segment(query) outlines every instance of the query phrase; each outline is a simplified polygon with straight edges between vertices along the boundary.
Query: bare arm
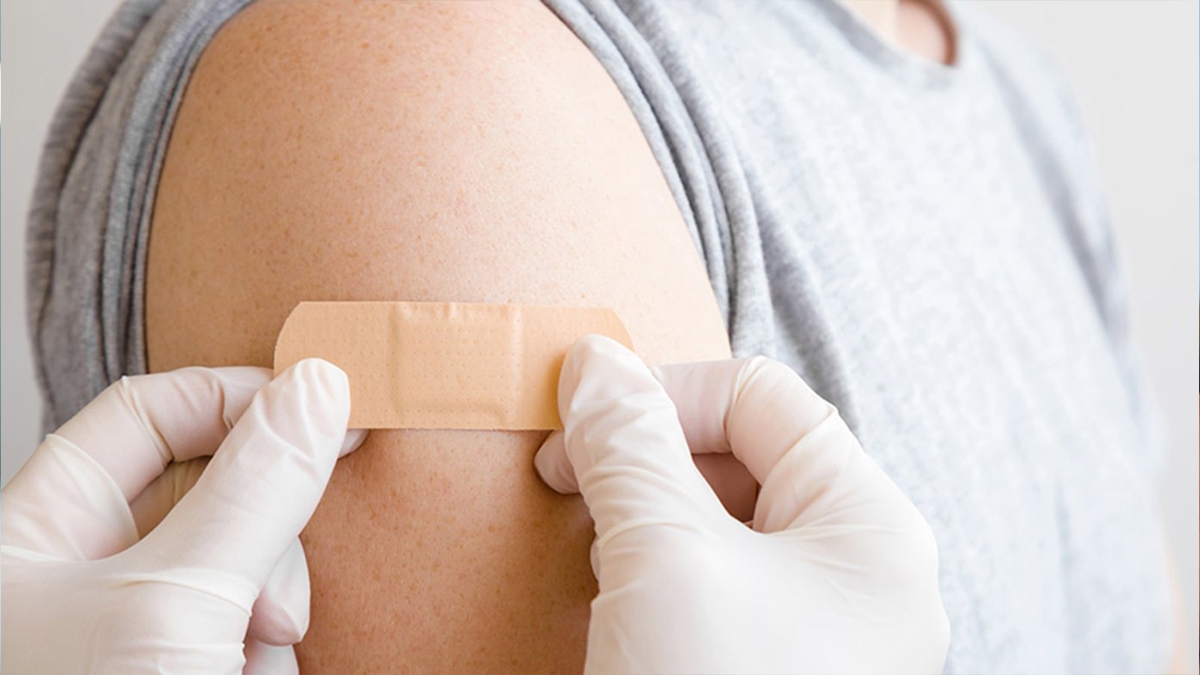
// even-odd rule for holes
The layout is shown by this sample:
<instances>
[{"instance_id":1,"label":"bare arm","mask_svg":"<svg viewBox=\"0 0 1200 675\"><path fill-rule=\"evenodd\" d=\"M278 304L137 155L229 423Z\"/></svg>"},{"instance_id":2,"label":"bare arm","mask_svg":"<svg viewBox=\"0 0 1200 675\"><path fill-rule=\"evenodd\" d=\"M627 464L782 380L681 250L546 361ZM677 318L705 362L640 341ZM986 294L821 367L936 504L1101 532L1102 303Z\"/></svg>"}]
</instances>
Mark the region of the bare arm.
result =
<instances>
[{"instance_id":1,"label":"bare arm","mask_svg":"<svg viewBox=\"0 0 1200 675\"><path fill-rule=\"evenodd\" d=\"M147 287L148 350L154 371L192 364L270 364L273 341L288 312L300 300L384 299L606 305L621 314L641 354L653 363L727 357L728 343L698 257L657 165L623 99L593 55L539 3L302 3L261 0L228 22L203 54L182 105L167 154L155 205ZM539 483L530 466L538 432L375 431L361 450L341 464L304 539L313 575L313 621L299 656L307 671L567 671L581 667L593 581L586 554L592 527L578 499L557 496Z\"/></svg>"}]
</instances>

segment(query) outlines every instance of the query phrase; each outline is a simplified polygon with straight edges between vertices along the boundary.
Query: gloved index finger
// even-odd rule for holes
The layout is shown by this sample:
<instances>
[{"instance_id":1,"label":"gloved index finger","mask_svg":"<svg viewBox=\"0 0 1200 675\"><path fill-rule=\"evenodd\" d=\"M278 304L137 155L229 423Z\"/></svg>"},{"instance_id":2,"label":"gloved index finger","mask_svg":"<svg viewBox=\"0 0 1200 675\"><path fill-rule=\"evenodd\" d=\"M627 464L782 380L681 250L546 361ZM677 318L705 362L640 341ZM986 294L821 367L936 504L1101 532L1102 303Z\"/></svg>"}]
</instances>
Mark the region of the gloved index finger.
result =
<instances>
[{"instance_id":1,"label":"gloved index finger","mask_svg":"<svg viewBox=\"0 0 1200 675\"><path fill-rule=\"evenodd\" d=\"M260 388L270 381L271 371L265 368L247 367L206 368L194 367L163 373L123 378L106 389L101 394L55 432L91 456L117 484L127 501L133 499L173 461L183 461L213 453Z\"/></svg>"},{"instance_id":2,"label":"gloved index finger","mask_svg":"<svg viewBox=\"0 0 1200 675\"><path fill-rule=\"evenodd\" d=\"M761 357L666 365L655 368L655 374L676 406L684 433L693 454L731 453L748 468L755 479L762 483L782 456L810 431L835 412L833 406L820 397L793 371L783 364Z\"/></svg>"},{"instance_id":3,"label":"gloved index finger","mask_svg":"<svg viewBox=\"0 0 1200 675\"><path fill-rule=\"evenodd\" d=\"M658 371L665 388L679 407L686 436L698 445L720 453L726 446L762 486L755 509L754 528L765 533L800 527L812 520L846 524L897 522L897 528L910 521L915 510L880 468L866 454L833 405L823 399L786 365L761 357L733 361L665 366Z\"/></svg>"},{"instance_id":4,"label":"gloved index finger","mask_svg":"<svg viewBox=\"0 0 1200 675\"><path fill-rule=\"evenodd\" d=\"M725 430L725 419L731 407L732 383L746 360L728 360L652 367L646 367L660 383L676 409L677 427L681 427L696 467L729 513L743 522L752 517L757 485L744 467L732 456ZM558 431L547 437L535 458L535 466L544 483L560 493L579 492L574 468L567 459L564 432Z\"/></svg>"},{"instance_id":5,"label":"gloved index finger","mask_svg":"<svg viewBox=\"0 0 1200 675\"><path fill-rule=\"evenodd\" d=\"M690 451L694 455L731 453L726 431L726 420L732 404L733 384L746 359L725 359L721 360L655 366L651 370L675 405Z\"/></svg>"},{"instance_id":6,"label":"gloved index finger","mask_svg":"<svg viewBox=\"0 0 1200 675\"><path fill-rule=\"evenodd\" d=\"M137 547L157 560L169 559L178 567L211 571L218 578L238 579L242 588L261 589L271 571L310 518L326 486L345 439L350 409L349 384L345 373L332 364L315 358L298 362L260 390L213 457L195 485L156 528L141 541ZM241 603L246 597L229 598Z\"/></svg>"},{"instance_id":7,"label":"gloved index finger","mask_svg":"<svg viewBox=\"0 0 1200 675\"><path fill-rule=\"evenodd\" d=\"M559 412L565 425L561 443L544 444L535 463L540 473L554 481L553 474L571 471L594 520L598 543L603 544L612 534L630 531L648 523L698 522L701 517L724 513L724 509L692 461L672 403L641 359L617 341L591 334L577 341L566 355L559 382Z\"/></svg>"}]
</instances>

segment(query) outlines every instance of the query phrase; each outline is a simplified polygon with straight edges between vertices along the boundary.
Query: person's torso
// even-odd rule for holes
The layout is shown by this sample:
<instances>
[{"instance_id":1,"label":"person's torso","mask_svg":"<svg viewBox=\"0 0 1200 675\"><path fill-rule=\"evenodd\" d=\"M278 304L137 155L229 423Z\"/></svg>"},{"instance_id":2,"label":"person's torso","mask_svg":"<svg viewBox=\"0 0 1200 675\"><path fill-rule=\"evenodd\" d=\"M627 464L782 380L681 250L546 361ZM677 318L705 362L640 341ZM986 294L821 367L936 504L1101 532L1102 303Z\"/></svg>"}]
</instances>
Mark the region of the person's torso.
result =
<instances>
[{"instance_id":1,"label":"person's torso","mask_svg":"<svg viewBox=\"0 0 1200 675\"><path fill-rule=\"evenodd\" d=\"M953 625L948 670L968 672L1145 671L1162 667L1170 634L1152 472L1157 452L1141 426L1088 275L1090 237L1107 226L1082 201L1094 198L1073 174L1070 119L1063 115L1062 91L1002 33L959 9L959 59L952 69L902 54L882 42L832 2L707 2L625 6L623 10L656 47L673 42L667 70L699 81L729 140L724 158L709 150L718 184L729 184L721 172L739 172L753 216L729 218L730 287L760 287L772 314L760 323L774 356L793 365L841 409L865 447L926 515L939 539L943 596ZM761 254L762 271L738 262Z\"/></svg>"}]
</instances>

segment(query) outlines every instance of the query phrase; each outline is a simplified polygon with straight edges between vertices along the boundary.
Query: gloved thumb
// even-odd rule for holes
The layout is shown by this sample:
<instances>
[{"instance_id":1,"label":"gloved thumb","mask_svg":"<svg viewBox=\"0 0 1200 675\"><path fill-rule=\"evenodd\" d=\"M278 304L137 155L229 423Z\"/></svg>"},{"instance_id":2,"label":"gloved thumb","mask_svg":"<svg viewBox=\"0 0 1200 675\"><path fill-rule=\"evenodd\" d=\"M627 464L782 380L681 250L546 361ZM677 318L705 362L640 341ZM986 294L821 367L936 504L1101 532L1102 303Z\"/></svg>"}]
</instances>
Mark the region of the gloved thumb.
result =
<instances>
[{"instance_id":1,"label":"gloved thumb","mask_svg":"<svg viewBox=\"0 0 1200 675\"><path fill-rule=\"evenodd\" d=\"M318 359L308 359L298 362L261 389L216 452L198 481L159 525L136 546L169 568L192 569L192 578L210 578L215 588L202 588L249 609L273 568L307 523L325 489L345 437L350 407L349 383L345 373L332 364Z\"/></svg>"},{"instance_id":2,"label":"gloved thumb","mask_svg":"<svg viewBox=\"0 0 1200 675\"><path fill-rule=\"evenodd\" d=\"M694 464L671 399L643 361L622 345L603 336L587 335L575 343L566 356L559 381L558 402L564 433L551 435L535 457L535 467L550 486L565 483L559 478L569 472L588 506L595 524L598 546L613 535L637 525L698 523L705 517L727 517L723 507Z\"/></svg>"}]
</instances>

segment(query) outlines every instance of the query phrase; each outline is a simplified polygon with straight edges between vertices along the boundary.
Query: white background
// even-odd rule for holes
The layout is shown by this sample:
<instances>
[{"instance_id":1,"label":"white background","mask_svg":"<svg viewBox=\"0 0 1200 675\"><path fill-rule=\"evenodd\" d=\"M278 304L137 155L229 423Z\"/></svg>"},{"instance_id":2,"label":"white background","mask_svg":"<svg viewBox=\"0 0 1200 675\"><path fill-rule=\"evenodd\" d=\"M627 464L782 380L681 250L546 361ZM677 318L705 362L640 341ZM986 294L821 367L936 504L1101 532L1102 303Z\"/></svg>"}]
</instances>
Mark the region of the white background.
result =
<instances>
[{"instance_id":1,"label":"white background","mask_svg":"<svg viewBox=\"0 0 1200 675\"><path fill-rule=\"evenodd\" d=\"M1168 530L1180 567L1193 645L1197 645L1198 523L1198 416L1190 401L1198 388L1197 323L1191 318L1196 306L1200 234L1198 148L1200 60L1200 4L1188 1L1022 1L982 3L1002 20L1020 29L1055 56L1071 77L1095 142L1129 273L1136 335L1153 385L1171 427L1172 449L1163 495ZM9 65L9 121L3 125L0 158L0 316L2 323L2 456L0 481L7 482L38 442L39 407L26 332L23 287L23 229L40 146L59 95L116 1L112 0L4 0L0 5L0 59Z\"/></svg>"}]
</instances>

